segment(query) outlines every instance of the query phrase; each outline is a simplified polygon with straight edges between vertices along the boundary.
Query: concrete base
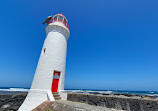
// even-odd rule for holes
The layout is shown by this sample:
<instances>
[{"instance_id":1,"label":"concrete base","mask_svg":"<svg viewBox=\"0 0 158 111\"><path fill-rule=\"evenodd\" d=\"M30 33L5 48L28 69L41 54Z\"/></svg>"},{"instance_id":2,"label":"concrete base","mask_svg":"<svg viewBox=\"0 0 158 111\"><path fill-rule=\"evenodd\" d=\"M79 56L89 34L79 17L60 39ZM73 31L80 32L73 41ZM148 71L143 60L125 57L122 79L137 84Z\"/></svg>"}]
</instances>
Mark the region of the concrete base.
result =
<instances>
[{"instance_id":1,"label":"concrete base","mask_svg":"<svg viewBox=\"0 0 158 111\"><path fill-rule=\"evenodd\" d=\"M59 92L60 96L63 100L67 100L67 93L65 92Z\"/></svg>"},{"instance_id":2,"label":"concrete base","mask_svg":"<svg viewBox=\"0 0 158 111\"><path fill-rule=\"evenodd\" d=\"M67 101L63 100L58 100L53 102L47 101L46 101L37 107L33 110L31 111L49 111L47 110L52 111L124 111L122 110L118 110L110 108L103 107L99 106L95 106L83 103Z\"/></svg>"},{"instance_id":3,"label":"concrete base","mask_svg":"<svg viewBox=\"0 0 158 111\"><path fill-rule=\"evenodd\" d=\"M31 89L28 94L25 100L21 106L18 111L30 111L37 107L38 106L42 103L47 100L52 101L54 101L54 98L51 91L47 90L41 90Z\"/></svg>"},{"instance_id":4,"label":"concrete base","mask_svg":"<svg viewBox=\"0 0 158 111\"><path fill-rule=\"evenodd\" d=\"M100 106L95 106L83 103L68 101L58 100L54 102L49 109L55 111L122 111L124 110L119 110L111 108L108 108Z\"/></svg>"}]
</instances>

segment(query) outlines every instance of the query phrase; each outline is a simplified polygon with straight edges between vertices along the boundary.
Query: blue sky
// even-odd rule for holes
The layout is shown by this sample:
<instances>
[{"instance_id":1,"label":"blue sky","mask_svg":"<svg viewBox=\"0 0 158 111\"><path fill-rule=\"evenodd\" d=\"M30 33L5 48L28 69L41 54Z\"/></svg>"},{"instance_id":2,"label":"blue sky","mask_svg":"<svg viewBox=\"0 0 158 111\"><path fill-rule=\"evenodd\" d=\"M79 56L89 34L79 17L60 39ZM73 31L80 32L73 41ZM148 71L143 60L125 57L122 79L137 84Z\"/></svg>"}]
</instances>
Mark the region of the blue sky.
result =
<instances>
[{"instance_id":1,"label":"blue sky","mask_svg":"<svg viewBox=\"0 0 158 111\"><path fill-rule=\"evenodd\" d=\"M133 90L158 90L158 12L158 0L55 0L33 0L15 0L17 1L8 0L4 1L0 1L0 54L0 86L17 87L30 87L45 37L45 27L42 23L46 18L47 16L56 14L62 12L68 19L71 30L71 34L68 43L67 62L65 88L76 88L83 89L87 88L98 89L110 89Z\"/></svg>"}]
</instances>

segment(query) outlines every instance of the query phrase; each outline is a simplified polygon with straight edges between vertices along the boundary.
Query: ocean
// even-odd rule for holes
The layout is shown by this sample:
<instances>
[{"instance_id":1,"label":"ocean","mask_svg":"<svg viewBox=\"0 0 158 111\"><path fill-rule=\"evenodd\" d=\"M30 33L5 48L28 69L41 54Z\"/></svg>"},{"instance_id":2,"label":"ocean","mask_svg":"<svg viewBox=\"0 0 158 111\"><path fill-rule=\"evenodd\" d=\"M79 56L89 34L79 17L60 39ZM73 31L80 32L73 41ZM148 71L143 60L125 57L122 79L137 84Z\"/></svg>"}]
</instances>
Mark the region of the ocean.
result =
<instances>
[{"instance_id":1,"label":"ocean","mask_svg":"<svg viewBox=\"0 0 158 111\"><path fill-rule=\"evenodd\" d=\"M86 93L101 94L128 94L141 95L145 95L158 97L158 91L136 91L122 90L99 90L95 89L97 90L91 89L65 89L64 92L69 92L82 93ZM0 87L0 93L9 93L7 94L14 92L28 92L29 90L29 88L23 88L9 87Z\"/></svg>"}]
</instances>

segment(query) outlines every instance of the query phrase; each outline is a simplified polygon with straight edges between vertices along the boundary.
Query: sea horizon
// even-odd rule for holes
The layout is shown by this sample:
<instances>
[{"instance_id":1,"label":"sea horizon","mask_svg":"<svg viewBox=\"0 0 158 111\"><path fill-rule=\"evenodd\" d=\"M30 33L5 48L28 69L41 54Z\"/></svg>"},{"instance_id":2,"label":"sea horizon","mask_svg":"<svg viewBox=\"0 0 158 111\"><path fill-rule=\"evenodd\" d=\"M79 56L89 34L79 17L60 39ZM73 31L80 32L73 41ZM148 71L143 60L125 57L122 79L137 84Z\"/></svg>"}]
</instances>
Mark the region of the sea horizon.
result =
<instances>
[{"instance_id":1,"label":"sea horizon","mask_svg":"<svg viewBox=\"0 0 158 111\"><path fill-rule=\"evenodd\" d=\"M102 89L83 89L71 88L67 88L63 91L66 92L81 93L86 93L101 94L126 94L139 95L143 95L154 96L158 97L158 91L146 90L147 91L137 90L118 90ZM5 93L16 92L28 92L30 88L28 87L0 87L0 93L4 93L5 91Z\"/></svg>"}]
</instances>

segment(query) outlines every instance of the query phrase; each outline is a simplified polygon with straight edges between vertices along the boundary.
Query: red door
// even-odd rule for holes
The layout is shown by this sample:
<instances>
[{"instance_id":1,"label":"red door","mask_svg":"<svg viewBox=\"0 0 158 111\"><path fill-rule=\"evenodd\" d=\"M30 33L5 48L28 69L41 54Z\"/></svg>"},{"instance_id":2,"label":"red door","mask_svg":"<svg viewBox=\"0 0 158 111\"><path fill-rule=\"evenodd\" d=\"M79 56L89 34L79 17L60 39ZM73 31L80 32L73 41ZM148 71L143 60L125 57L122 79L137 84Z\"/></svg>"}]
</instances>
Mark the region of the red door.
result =
<instances>
[{"instance_id":1,"label":"red door","mask_svg":"<svg viewBox=\"0 0 158 111\"><path fill-rule=\"evenodd\" d=\"M60 75L61 72L57 71L54 71L53 77L52 88L52 92L58 92L58 87Z\"/></svg>"}]
</instances>

